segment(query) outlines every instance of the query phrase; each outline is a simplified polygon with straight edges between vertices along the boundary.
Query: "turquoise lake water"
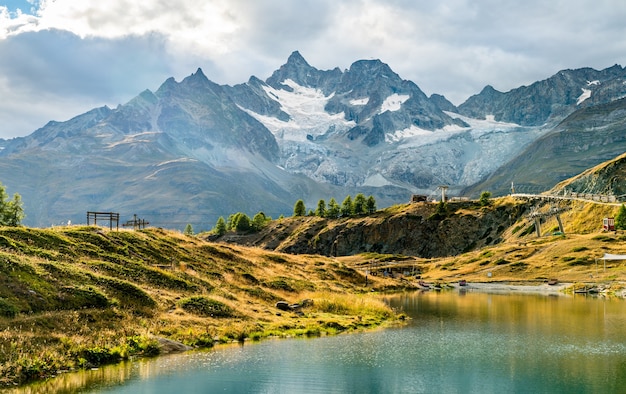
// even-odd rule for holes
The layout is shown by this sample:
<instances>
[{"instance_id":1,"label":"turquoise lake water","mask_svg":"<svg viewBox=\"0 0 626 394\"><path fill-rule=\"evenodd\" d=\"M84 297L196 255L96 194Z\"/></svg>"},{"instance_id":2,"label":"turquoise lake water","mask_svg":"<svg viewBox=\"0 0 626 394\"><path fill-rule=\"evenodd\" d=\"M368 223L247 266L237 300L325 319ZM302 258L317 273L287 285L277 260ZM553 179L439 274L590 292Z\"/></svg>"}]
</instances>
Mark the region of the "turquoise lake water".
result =
<instances>
[{"instance_id":1,"label":"turquoise lake water","mask_svg":"<svg viewBox=\"0 0 626 394\"><path fill-rule=\"evenodd\" d=\"M562 296L443 292L427 292L389 296L387 300L412 318L406 326L369 332L310 339L281 339L219 347L209 351L187 353L134 362L58 377L43 385L31 386L25 392L144 393L468 393L626 393L626 300L578 296Z\"/></svg>"}]
</instances>

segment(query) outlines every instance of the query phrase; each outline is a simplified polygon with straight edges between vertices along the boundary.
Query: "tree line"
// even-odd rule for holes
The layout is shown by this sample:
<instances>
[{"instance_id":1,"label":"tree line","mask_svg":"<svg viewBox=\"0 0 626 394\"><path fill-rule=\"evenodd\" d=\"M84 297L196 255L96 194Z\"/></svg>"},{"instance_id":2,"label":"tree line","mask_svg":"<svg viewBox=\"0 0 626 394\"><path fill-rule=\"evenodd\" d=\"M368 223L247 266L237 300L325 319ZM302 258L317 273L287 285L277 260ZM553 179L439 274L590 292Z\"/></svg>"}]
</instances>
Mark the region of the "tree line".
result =
<instances>
[{"instance_id":1,"label":"tree line","mask_svg":"<svg viewBox=\"0 0 626 394\"><path fill-rule=\"evenodd\" d=\"M318 202L315 211L309 209L308 216L315 216L327 218L351 217L374 213L376 210L376 202L373 196L365 197L361 192L352 199L351 195L347 195L340 206L333 197L329 200L328 205L322 198ZM308 215L304 201L300 199L294 204L293 217L304 216Z\"/></svg>"},{"instance_id":2,"label":"tree line","mask_svg":"<svg viewBox=\"0 0 626 394\"><path fill-rule=\"evenodd\" d=\"M352 199L351 195L347 195L340 206L334 198L329 199L328 205L322 198L318 201L316 209L307 211L304 201L300 199L295 203L293 211L293 217L314 216L331 219L335 219L341 217L349 217L360 216L373 213L377 210L376 205L376 201L373 196L365 197L361 192ZM211 232L220 237L230 231L243 232L257 232L264 228L273 219L262 211L254 215L252 219L244 213L240 212L230 215L227 220L220 216ZM193 235L193 230L189 224L185 229L184 233L188 235ZM282 214L279 219L283 218Z\"/></svg>"}]
</instances>

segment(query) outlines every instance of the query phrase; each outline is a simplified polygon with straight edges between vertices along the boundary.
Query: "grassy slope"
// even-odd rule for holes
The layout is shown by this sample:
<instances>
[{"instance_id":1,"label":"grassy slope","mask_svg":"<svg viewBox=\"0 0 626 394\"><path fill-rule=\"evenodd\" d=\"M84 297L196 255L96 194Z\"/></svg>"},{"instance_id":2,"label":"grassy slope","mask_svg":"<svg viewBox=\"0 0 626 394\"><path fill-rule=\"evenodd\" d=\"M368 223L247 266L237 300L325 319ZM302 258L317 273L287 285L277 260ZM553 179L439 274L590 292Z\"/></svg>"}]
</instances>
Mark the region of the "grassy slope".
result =
<instances>
[{"instance_id":1,"label":"grassy slope","mask_svg":"<svg viewBox=\"0 0 626 394\"><path fill-rule=\"evenodd\" d=\"M194 346L212 346L215 340L224 342L249 338L255 339L270 335L318 335L375 326L395 318L395 314L381 301L366 293L363 274L333 259L315 256L288 256L264 250L214 244L160 229L112 232L94 227L69 227L53 229L0 228L0 386L41 378L62 370L92 366L126 359L134 355L153 355L160 351L155 338L163 337ZM284 312L274 307L277 301L295 303L312 298L313 305L302 309L302 313ZM379 290L397 289L399 284L389 279L378 278L369 282L370 287Z\"/></svg>"},{"instance_id":2,"label":"grassy slope","mask_svg":"<svg viewBox=\"0 0 626 394\"><path fill-rule=\"evenodd\" d=\"M59 370L92 366L125 359L133 355L151 355L159 352L155 337L163 337L195 346L211 346L215 340L224 342L275 335L318 335L375 326L396 316L380 301L369 294L372 289L381 291L413 288L418 284L412 277L397 279L382 277L383 268L393 268L395 273L417 273L427 281L453 282L462 278L471 281L545 281L552 277L564 282L612 282L614 287L626 281L626 263L610 261L605 272L601 261L596 266L596 259L607 253L626 254L626 235L622 233L604 233L600 231L602 217L615 215L619 207L614 205L570 202L561 216L566 235L552 235L558 228L555 218L542 223L543 237L537 238L528 219L521 219L505 230L502 243L456 256L428 259L396 255L365 254L336 258L308 255L286 255L262 249L212 243L159 229L111 232L96 227L73 227L49 229L0 228L0 385L40 378ZM275 308L276 301L299 302L312 298L313 306L302 309L303 313L283 312ZM387 210L390 215L401 215L408 207L398 206ZM364 287L366 270L381 272L377 276L368 275L368 288ZM508 199L497 199L494 204L509 204Z\"/></svg>"},{"instance_id":3,"label":"grassy slope","mask_svg":"<svg viewBox=\"0 0 626 394\"><path fill-rule=\"evenodd\" d=\"M396 267L397 272L420 272L422 279L445 282L452 282L461 279L484 282L497 281L519 281L542 282L555 278L562 282L585 282L594 283L598 281L613 282L615 287L619 286L618 282L626 282L626 263L622 261L609 261L605 272L602 259L596 264L596 258L601 258L605 253L626 254L626 233L601 232L602 218L616 215L620 206L608 204L598 204L573 201L566 203L561 203L561 207L569 209L560 215L566 233L562 235L551 235L558 231L558 224L555 217L542 221L542 237L537 237L532 222L525 217L513 224L505 231L502 243L455 256L429 259L393 256L374 256L362 255L342 258L341 261L352 267L365 269L371 261L378 262L382 260L388 264L379 263L379 269L386 267ZM497 199L496 204L505 204L510 198ZM551 208L551 204L546 204L538 210L545 211ZM490 271L492 276L488 277Z\"/></svg>"}]
</instances>

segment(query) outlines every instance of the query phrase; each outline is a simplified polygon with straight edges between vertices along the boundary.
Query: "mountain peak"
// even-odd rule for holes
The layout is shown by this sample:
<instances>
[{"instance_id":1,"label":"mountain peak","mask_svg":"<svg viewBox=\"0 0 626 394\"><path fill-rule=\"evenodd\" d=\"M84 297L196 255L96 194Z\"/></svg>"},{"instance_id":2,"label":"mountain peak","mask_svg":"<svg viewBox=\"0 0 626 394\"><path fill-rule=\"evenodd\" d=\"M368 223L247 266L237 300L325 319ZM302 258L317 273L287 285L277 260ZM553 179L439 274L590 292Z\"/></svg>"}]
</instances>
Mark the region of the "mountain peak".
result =
<instances>
[{"instance_id":1,"label":"mountain peak","mask_svg":"<svg viewBox=\"0 0 626 394\"><path fill-rule=\"evenodd\" d=\"M287 63L282 66L278 70L273 73L271 77L267 79L266 83L271 86L288 90L292 89L282 84L286 79L290 79L303 86L308 86L310 82L311 76L319 73L319 71L313 67L309 65L298 51L294 51L289 57Z\"/></svg>"},{"instance_id":2,"label":"mountain peak","mask_svg":"<svg viewBox=\"0 0 626 394\"><path fill-rule=\"evenodd\" d=\"M296 51L292 52L290 56L288 57L287 64L306 66L311 67L308 63L300 53L300 52L296 50Z\"/></svg>"},{"instance_id":3,"label":"mountain peak","mask_svg":"<svg viewBox=\"0 0 626 394\"><path fill-rule=\"evenodd\" d=\"M391 77L400 79L399 75L394 72L387 64L378 59L374 59L370 60L360 60L353 63L350 68L348 72L355 73L361 75L366 75L370 77L377 76Z\"/></svg>"},{"instance_id":4,"label":"mountain peak","mask_svg":"<svg viewBox=\"0 0 626 394\"><path fill-rule=\"evenodd\" d=\"M190 78L204 80L208 80L208 79L199 66L195 73L191 74Z\"/></svg>"}]
</instances>

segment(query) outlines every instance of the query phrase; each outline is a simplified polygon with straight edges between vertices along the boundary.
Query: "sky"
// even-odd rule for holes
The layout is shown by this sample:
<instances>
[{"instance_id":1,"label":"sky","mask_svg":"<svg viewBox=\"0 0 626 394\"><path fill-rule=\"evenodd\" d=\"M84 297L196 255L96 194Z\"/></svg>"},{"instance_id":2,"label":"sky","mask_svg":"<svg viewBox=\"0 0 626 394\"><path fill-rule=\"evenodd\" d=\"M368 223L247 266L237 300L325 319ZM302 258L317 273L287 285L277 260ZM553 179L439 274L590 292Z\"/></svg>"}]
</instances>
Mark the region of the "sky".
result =
<instances>
[{"instance_id":1,"label":"sky","mask_svg":"<svg viewBox=\"0 0 626 394\"><path fill-rule=\"evenodd\" d=\"M6 139L30 134L51 120L64 121L97 107L124 104L145 89L155 90L170 76L179 81L200 68L215 83L232 85L245 82L253 75L265 80L286 61L291 52L298 50L310 65L321 70L349 68L354 61L365 59L381 59L403 78L413 81L428 95L441 93L457 106L489 84L503 92L547 78L561 70L588 67L602 69L617 64L626 66L626 1L620 0L234 0L0 0L0 138Z\"/></svg>"}]
</instances>

